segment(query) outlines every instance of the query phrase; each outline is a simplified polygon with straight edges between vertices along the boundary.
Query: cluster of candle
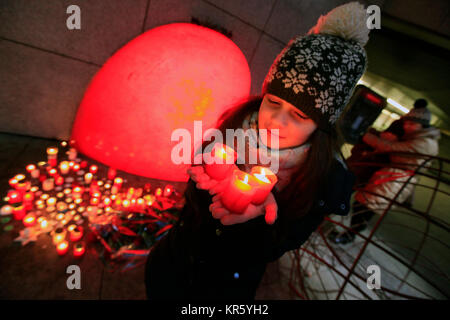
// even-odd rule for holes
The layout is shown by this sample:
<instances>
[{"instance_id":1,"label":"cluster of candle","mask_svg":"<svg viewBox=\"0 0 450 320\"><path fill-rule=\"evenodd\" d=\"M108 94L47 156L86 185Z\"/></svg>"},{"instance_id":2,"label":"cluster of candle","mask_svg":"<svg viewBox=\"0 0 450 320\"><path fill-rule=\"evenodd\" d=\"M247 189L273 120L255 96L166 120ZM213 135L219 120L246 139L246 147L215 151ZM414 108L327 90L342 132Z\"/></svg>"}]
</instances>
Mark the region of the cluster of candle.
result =
<instances>
[{"instance_id":1,"label":"cluster of candle","mask_svg":"<svg viewBox=\"0 0 450 320\"><path fill-rule=\"evenodd\" d=\"M113 168L109 168L106 179L100 179L98 175L98 167L94 165L89 166L87 162L77 158L77 152L75 148L71 148L65 153L69 156L58 164L58 147L47 148L47 162L40 162L26 166L27 174L19 174L9 180L10 189L4 200L9 203L1 207L1 215L13 215L15 220L21 220L25 228L32 228L39 233L50 233L58 255L66 255L73 243L73 257L81 257L85 252L85 245L82 240L84 232L82 225L85 217L90 222L100 216L111 217L119 211L143 211L152 206L158 197L169 197L175 189L169 184L163 189L158 187L151 194L151 186L147 183L144 188L123 188L124 179L117 176L117 171Z\"/></svg>"},{"instance_id":2,"label":"cluster of candle","mask_svg":"<svg viewBox=\"0 0 450 320\"><path fill-rule=\"evenodd\" d=\"M205 164L205 171L212 179L221 180L231 176L229 180L229 184L221 195L221 202L224 207L230 211L236 213L241 213L245 211L249 204L260 205L265 201L272 189L278 180L276 176L270 169L260 166L254 166L250 173L239 170L234 163L236 159L236 152L231 148L222 144L216 144L209 155L212 160Z\"/></svg>"}]
</instances>

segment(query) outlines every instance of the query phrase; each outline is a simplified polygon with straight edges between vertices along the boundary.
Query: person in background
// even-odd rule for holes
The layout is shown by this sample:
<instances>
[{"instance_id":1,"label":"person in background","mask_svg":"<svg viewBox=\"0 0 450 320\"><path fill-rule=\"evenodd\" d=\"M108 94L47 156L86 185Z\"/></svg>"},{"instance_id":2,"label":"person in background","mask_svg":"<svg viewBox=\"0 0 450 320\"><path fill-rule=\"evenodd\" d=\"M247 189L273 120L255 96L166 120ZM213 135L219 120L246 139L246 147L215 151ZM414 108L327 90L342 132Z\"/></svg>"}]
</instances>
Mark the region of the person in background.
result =
<instances>
[{"instance_id":1,"label":"person in background","mask_svg":"<svg viewBox=\"0 0 450 320\"><path fill-rule=\"evenodd\" d=\"M417 154L436 156L439 151L438 141L440 137L440 130L430 125L431 114L424 99L417 99L412 110L398 120L393 131L401 135L398 137L390 131L382 132L379 136L370 132L366 133L363 137L364 142L378 152L391 152L389 156L391 165L383 168L375 172L366 185L356 191L353 206L353 213L350 226L353 231L360 232L366 229L368 222L375 213L382 214L393 198L399 203L403 203L412 196L417 179L415 171L432 164L427 162L426 157ZM328 237L335 243L344 244L354 241L355 233L351 231L339 233L335 230ZM402 127L402 131L397 127L399 122ZM401 190L404 184L409 180L408 184ZM394 152L408 152L402 154Z\"/></svg>"}]
</instances>

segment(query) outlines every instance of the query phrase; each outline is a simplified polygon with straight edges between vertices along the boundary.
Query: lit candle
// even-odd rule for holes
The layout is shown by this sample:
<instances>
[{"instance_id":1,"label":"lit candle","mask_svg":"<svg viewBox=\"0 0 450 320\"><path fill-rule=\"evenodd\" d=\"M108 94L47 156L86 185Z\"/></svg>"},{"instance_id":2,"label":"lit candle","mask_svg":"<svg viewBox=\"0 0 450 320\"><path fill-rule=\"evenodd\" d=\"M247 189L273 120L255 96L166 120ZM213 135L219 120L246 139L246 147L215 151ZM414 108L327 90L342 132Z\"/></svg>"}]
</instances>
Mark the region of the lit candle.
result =
<instances>
[{"instance_id":1,"label":"lit candle","mask_svg":"<svg viewBox=\"0 0 450 320\"><path fill-rule=\"evenodd\" d=\"M74 245L73 254L75 258L78 258L84 255L85 251L85 246L83 242L79 242Z\"/></svg>"},{"instance_id":2,"label":"lit candle","mask_svg":"<svg viewBox=\"0 0 450 320\"><path fill-rule=\"evenodd\" d=\"M69 244L67 241L60 241L62 242L58 243L56 248L58 255L64 255L68 252Z\"/></svg>"},{"instance_id":3,"label":"lit candle","mask_svg":"<svg viewBox=\"0 0 450 320\"><path fill-rule=\"evenodd\" d=\"M250 180L254 179L252 176L238 169L237 169L232 172L232 175L228 186L222 194L221 201L224 207L230 211L236 213L242 213L248 206L251 202L254 194L254 189L252 186L253 182Z\"/></svg>"},{"instance_id":4,"label":"lit candle","mask_svg":"<svg viewBox=\"0 0 450 320\"><path fill-rule=\"evenodd\" d=\"M60 243L65 240L66 235L66 231L64 228L58 227L60 228L56 228L53 234L53 243L56 245Z\"/></svg>"},{"instance_id":5,"label":"lit candle","mask_svg":"<svg viewBox=\"0 0 450 320\"><path fill-rule=\"evenodd\" d=\"M86 173L84 177L84 178L86 184L90 184L92 180L93 176L93 174L89 172L90 173Z\"/></svg>"},{"instance_id":6,"label":"lit candle","mask_svg":"<svg viewBox=\"0 0 450 320\"><path fill-rule=\"evenodd\" d=\"M9 204L13 204L18 203L22 201L22 193L16 190L10 190L7 195Z\"/></svg>"},{"instance_id":7,"label":"lit candle","mask_svg":"<svg viewBox=\"0 0 450 320\"><path fill-rule=\"evenodd\" d=\"M83 236L83 228L81 226L77 226L71 230L70 233L70 241L75 242L80 240Z\"/></svg>"},{"instance_id":8,"label":"lit candle","mask_svg":"<svg viewBox=\"0 0 450 320\"><path fill-rule=\"evenodd\" d=\"M40 174L40 170L33 164L31 164L27 166L26 169L30 174L32 178L39 178Z\"/></svg>"},{"instance_id":9,"label":"lit candle","mask_svg":"<svg viewBox=\"0 0 450 320\"><path fill-rule=\"evenodd\" d=\"M68 174L70 170L70 166L68 161L62 161L59 166L61 174L64 175Z\"/></svg>"},{"instance_id":10,"label":"lit candle","mask_svg":"<svg viewBox=\"0 0 450 320\"><path fill-rule=\"evenodd\" d=\"M42 188L44 191L48 191L53 190L54 186L54 179L52 178L48 178L50 179L45 179L42 183Z\"/></svg>"},{"instance_id":11,"label":"lit candle","mask_svg":"<svg viewBox=\"0 0 450 320\"><path fill-rule=\"evenodd\" d=\"M173 190L173 186L169 185L167 185L164 190L163 196L166 197L170 197L171 193L172 195Z\"/></svg>"},{"instance_id":12,"label":"lit candle","mask_svg":"<svg viewBox=\"0 0 450 320\"><path fill-rule=\"evenodd\" d=\"M107 207L111 205L112 204L112 200L108 197L106 197L103 201L104 206Z\"/></svg>"},{"instance_id":13,"label":"lit candle","mask_svg":"<svg viewBox=\"0 0 450 320\"><path fill-rule=\"evenodd\" d=\"M114 183L113 186L111 190L112 194L115 194L119 192L120 188L121 188L123 183L123 179L119 177L117 177L114 179Z\"/></svg>"},{"instance_id":14,"label":"lit candle","mask_svg":"<svg viewBox=\"0 0 450 320\"><path fill-rule=\"evenodd\" d=\"M148 194L144 196L144 200L145 200L147 206L151 207L155 201L155 196L151 194Z\"/></svg>"},{"instance_id":15,"label":"lit candle","mask_svg":"<svg viewBox=\"0 0 450 320\"><path fill-rule=\"evenodd\" d=\"M82 197L84 191L82 187L78 186L77 186L73 188L72 194L74 199L78 199Z\"/></svg>"},{"instance_id":16,"label":"lit candle","mask_svg":"<svg viewBox=\"0 0 450 320\"><path fill-rule=\"evenodd\" d=\"M67 205L65 202L61 201L58 201L56 207L58 212L63 212L67 211L68 206Z\"/></svg>"},{"instance_id":17,"label":"lit candle","mask_svg":"<svg viewBox=\"0 0 450 320\"><path fill-rule=\"evenodd\" d=\"M14 177L13 179L12 177L9 181L9 185L13 188L15 189L15 188L19 181Z\"/></svg>"},{"instance_id":18,"label":"lit candle","mask_svg":"<svg viewBox=\"0 0 450 320\"><path fill-rule=\"evenodd\" d=\"M54 147L49 147L51 148L47 148L47 156L48 162L50 166L54 167L57 165L57 161L58 149Z\"/></svg>"},{"instance_id":19,"label":"lit candle","mask_svg":"<svg viewBox=\"0 0 450 320\"><path fill-rule=\"evenodd\" d=\"M98 205L100 202L100 198L98 197L91 197L90 202L91 205Z\"/></svg>"},{"instance_id":20,"label":"lit candle","mask_svg":"<svg viewBox=\"0 0 450 320\"><path fill-rule=\"evenodd\" d=\"M13 213L14 207L10 205L5 205L1 207L0 211L0 215L9 215Z\"/></svg>"},{"instance_id":21,"label":"lit candle","mask_svg":"<svg viewBox=\"0 0 450 320\"><path fill-rule=\"evenodd\" d=\"M155 195L156 197L160 197L161 196L163 192L161 188L158 187L155 191Z\"/></svg>"},{"instance_id":22,"label":"lit candle","mask_svg":"<svg viewBox=\"0 0 450 320\"><path fill-rule=\"evenodd\" d=\"M45 231L49 229L49 224L46 218L42 217L39 217L37 220L38 223L41 229Z\"/></svg>"},{"instance_id":23,"label":"lit candle","mask_svg":"<svg viewBox=\"0 0 450 320\"><path fill-rule=\"evenodd\" d=\"M74 148L70 148L68 152L67 151L68 157L68 159L72 161L76 159L77 157L77 150Z\"/></svg>"},{"instance_id":24,"label":"lit candle","mask_svg":"<svg viewBox=\"0 0 450 320\"><path fill-rule=\"evenodd\" d=\"M127 199L125 199L122 203L122 205L124 208L128 208L130 205L130 201Z\"/></svg>"},{"instance_id":25,"label":"lit candle","mask_svg":"<svg viewBox=\"0 0 450 320\"><path fill-rule=\"evenodd\" d=\"M29 213L22 220L25 227L29 227L33 226L36 222L36 215L35 217L34 213Z\"/></svg>"},{"instance_id":26,"label":"lit candle","mask_svg":"<svg viewBox=\"0 0 450 320\"><path fill-rule=\"evenodd\" d=\"M107 176L109 180L113 180L116 176L116 169L112 168L109 168L108 171Z\"/></svg>"},{"instance_id":27,"label":"lit candle","mask_svg":"<svg viewBox=\"0 0 450 320\"><path fill-rule=\"evenodd\" d=\"M14 208L13 214L14 216L14 220L21 220L25 217L26 211L24 206L18 206Z\"/></svg>"},{"instance_id":28,"label":"lit candle","mask_svg":"<svg viewBox=\"0 0 450 320\"><path fill-rule=\"evenodd\" d=\"M34 193L32 192L26 192L23 197L23 205L25 206L26 210L28 210L32 209L34 197Z\"/></svg>"},{"instance_id":29,"label":"lit candle","mask_svg":"<svg viewBox=\"0 0 450 320\"><path fill-rule=\"evenodd\" d=\"M89 172L93 174L96 174L98 170L98 167L95 165L91 165L89 169Z\"/></svg>"},{"instance_id":30,"label":"lit candle","mask_svg":"<svg viewBox=\"0 0 450 320\"><path fill-rule=\"evenodd\" d=\"M255 181L255 193L252 200L252 204L258 205L263 204L265 200L278 180L275 174L269 169L264 167L258 166L254 166L251 171L251 173L255 179L252 181Z\"/></svg>"},{"instance_id":31,"label":"lit candle","mask_svg":"<svg viewBox=\"0 0 450 320\"><path fill-rule=\"evenodd\" d=\"M46 202L47 206L55 206L57 199L55 197L51 197L49 198L48 198Z\"/></svg>"},{"instance_id":32,"label":"lit candle","mask_svg":"<svg viewBox=\"0 0 450 320\"><path fill-rule=\"evenodd\" d=\"M213 179L218 180L222 180L229 176L236 167L234 163L235 163L237 155L233 149L228 146L223 144L218 143L214 145L214 146L211 152L207 157L205 166L205 170L208 175Z\"/></svg>"},{"instance_id":33,"label":"lit candle","mask_svg":"<svg viewBox=\"0 0 450 320\"><path fill-rule=\"evenodd\" d=\"M74 172L78 172L80 169L80 165L76 163L74 163L72 168Z\"/></svg>"}]
</instances>

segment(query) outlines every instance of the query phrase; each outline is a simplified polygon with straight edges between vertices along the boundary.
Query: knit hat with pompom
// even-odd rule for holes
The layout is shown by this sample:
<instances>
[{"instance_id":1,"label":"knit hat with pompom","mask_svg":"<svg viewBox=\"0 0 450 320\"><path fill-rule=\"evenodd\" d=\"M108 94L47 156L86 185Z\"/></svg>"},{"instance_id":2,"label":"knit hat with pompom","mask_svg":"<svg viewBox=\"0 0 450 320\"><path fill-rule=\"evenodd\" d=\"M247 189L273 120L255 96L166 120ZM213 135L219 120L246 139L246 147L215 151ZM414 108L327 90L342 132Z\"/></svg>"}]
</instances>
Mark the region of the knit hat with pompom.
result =
<instances>
[{"instance_id":1,"label":"knit hat with pompom","mask_svg":"<svg viewBox=\"0 0 450 320\"><path fill-rule=\"evenodd\" d=\"M319 128L327 131L334 125L349 100L358 81L366 70L367 58L363 46L367 43L369 30L366 24L367 14L363 6L357 2L352 2L335 8L326 15L319 18L317 24L310 30L306 36L298 36L289 41L288 45L284 48L274 61L264 81L262 92L272 94L294 105L315 121Z\"/></svg>"}]
</instances>

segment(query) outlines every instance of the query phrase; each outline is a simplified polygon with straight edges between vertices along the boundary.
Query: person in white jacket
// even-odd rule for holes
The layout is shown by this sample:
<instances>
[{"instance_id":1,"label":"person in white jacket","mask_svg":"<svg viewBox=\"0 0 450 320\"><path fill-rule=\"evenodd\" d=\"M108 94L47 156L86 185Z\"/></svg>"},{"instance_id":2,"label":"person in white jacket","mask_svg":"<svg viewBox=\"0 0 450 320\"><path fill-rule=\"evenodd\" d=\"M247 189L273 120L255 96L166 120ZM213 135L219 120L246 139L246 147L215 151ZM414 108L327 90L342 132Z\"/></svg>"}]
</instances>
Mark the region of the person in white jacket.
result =
<instances>
[{"instance_id":1,"label":"person in white jacket","mask_svg":"<svg viewBox=\"0 0 450 320\"><path fill-rule=\"evenodd\" d=\"M401 118L404 134L399 138L393 135L377 135L367 132L363 137L363 141L379 152L389 152L391 164L375 172L365 186L356 190L351 225L353 231L359 232L365 229L369 220L375 213L382 214L392 200L402 204L411 196L414 190L414 186L417 182L416 172L431 165L428 156L436 156L439 151L438 141L440 137L440 130L430 125L431 114L427 106L414 108ZM353 241L356 233L350 231L339 233L335 231L330 234L330 239L336 243L343 244Z\"/></svg>"}]
</instances>

